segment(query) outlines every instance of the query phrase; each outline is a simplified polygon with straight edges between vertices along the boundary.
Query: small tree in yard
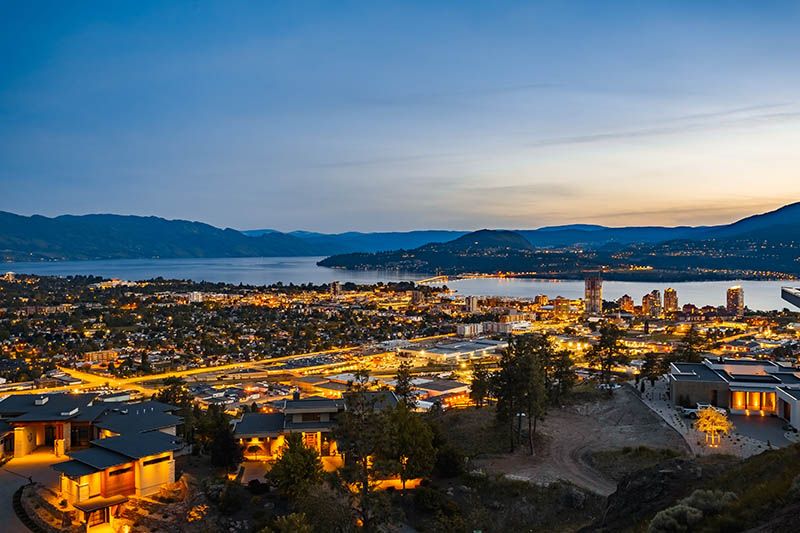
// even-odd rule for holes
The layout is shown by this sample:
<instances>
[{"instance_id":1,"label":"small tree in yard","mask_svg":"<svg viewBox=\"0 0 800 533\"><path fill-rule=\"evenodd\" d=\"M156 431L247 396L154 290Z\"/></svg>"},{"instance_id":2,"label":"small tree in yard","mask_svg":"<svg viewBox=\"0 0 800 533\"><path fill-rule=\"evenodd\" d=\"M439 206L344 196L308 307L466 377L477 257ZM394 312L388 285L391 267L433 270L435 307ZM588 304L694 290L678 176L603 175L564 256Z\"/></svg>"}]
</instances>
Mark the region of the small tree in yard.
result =
<instances>
[{"instance_id":1,"label":"small tree in yard","mask_svg":"<svg viewBox=\"0 0 800 533\"><path fill-rule=\"evenodd\" d=\"M587 354L586 358L589 363L600 370L601 383L606 387L610 395L614 392L610 385L610 381L613 369L615 365L623 364L628 362L629 358L621 341L622 335L622 331L614 325L609 323L604 323L600 329L600 338L597 344L592 347Z\"/></svg>"},{"instance_id":2,"label":"small tree in yard","mask_svg":"<svg viewBox=\"0 0 800 533\"><path fill-rule=\"evenodd\" d=\"M432 471L435 460L435 451L433 445L433 433L419 415L411 411L401 403L396 406L388 415L386 420L387 434L385 439L381 442L375 458L381 463L380 469L387 473L397 474L400 478L404 495L407 480L426 476Z\"/></svg>"},{"instance_id":3,"label":"small tree in yard","mask_svg":"<svg viewBox=\"0 0 800 533\"><path fill-rule=\"evenodd\" d=\"M733 429L733 424L724 413L710 407L702 409L698 412L698 417L695 423L695 428L706 434L706 442L709 446L714 447L718 446L721 439L721 435L730 433Z\"/></svg>"},{"instance_id":4,"label":"small tree in yard","mask_svg":"<svg viewBox=\"0 0 800 533\"><path fill-rule=\"evenodd\" d=\"M323 468L319 456L315 450L305 446L299 433L292 433L286 439L287 445L266 476L269 481L277 487L280 492L291 500L298 498L304 495L310 487L319 483L322 478Z\"/></svg>"},{"instance_id":5,"label":"small tree in yard","mask_svg":"<svg viewBox=\"0 0 800 533\"><path fill-rule=\"evenodd\" d=\"M382 518L381 496L375 494L377 471L373 458L384 443L386 437L384 429L386 425L386 418L384 413L377 409L375 400L369 393L369 373L364 370L357 370L355 374L355 379L348 387L345 397L348 408L338 416L334 434L338 448L345 457L345 465L336 473L348 487L355 487L353 506L358 515L365 530L375 529Z\"/></svg>"}]
</instances>

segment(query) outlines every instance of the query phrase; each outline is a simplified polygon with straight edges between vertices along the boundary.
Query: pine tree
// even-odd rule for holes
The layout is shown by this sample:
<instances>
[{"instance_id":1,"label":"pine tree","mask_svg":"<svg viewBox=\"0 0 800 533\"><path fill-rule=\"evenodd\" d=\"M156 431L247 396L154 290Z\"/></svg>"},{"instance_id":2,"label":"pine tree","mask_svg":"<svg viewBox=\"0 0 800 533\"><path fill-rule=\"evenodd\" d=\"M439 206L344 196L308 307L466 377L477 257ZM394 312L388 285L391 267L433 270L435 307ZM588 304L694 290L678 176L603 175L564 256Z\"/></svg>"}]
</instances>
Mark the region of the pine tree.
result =
<instances>
[{"instance_id":1,"label":"pine tree","mask_svg":"<svg viewBox=\"0 0 800 533\"><path fill-rule=\"evenodd\" d=\"M611 376L614 366L627 363L629 360L624 347L621 341L622 335L622 331L614 325L609 323L604 323L600 328L600 338L597 344L591 348L587 354L586 358L589 363L600 370L601 376L601 382L607 389L610 395L614 393L610 385Z\"/></svg>"},{"instance_id":2,"label":"pine tree","mask_svg":"<svg viewBox=\"0 0 800 533\"><path fill-rule=\"evenodd\" d=\"M403 360L398 367L395 377L395 383L394 392L400 402L410 409L416 408L416 398L414 394L414 387L412 381L413 377L411 373L411 365L407 362Z\"/></svg>"}]
</instances>

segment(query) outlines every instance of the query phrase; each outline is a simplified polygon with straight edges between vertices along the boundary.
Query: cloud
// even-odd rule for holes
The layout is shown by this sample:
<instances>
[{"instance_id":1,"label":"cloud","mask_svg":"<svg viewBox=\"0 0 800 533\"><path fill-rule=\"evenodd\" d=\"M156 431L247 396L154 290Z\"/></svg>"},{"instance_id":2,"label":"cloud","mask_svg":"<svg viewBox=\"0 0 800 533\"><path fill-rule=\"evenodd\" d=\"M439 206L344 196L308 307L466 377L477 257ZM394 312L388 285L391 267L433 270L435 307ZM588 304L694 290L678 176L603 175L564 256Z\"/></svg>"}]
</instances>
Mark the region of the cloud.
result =
<instances>
[{"instance_id":1,"label":"cloud","mask_svg":"<svg viewBox=\"0 0 800 533\"><path fill-rule=\"evenodd\" d=\"M730 120L706 121L691 122L672 126L659 126L629 130L605 132L591 134L541 139L528 144L529 147L543 147L587 144L611 141L646 138L679 134L730 129L748 126L757 126L771 123L792 121L800 119L800 111L788 111L784 112L755 114ZM745 108L741 108L737 110L704 114L705 118L718 118L743 113ZM750 109L765 109L765 106L754 106ZM676 120L688 120L688 116Z\"/></svg>"}]
</instances>

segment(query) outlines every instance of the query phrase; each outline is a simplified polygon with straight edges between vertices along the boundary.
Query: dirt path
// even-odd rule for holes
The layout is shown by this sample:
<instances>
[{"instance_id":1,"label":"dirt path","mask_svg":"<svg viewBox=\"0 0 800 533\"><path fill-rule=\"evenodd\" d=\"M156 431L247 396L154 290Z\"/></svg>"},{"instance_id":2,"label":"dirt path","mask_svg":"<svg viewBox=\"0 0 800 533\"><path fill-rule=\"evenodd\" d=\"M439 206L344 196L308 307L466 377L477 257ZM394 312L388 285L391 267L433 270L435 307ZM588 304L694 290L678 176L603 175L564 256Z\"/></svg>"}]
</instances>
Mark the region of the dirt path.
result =
<instances>
[{"instance_id":1,"label":"dirt path","mask_svg":"<svg viewBox=\"0 0 800 533\"><path fill-rule=\"evenodd\" d=\"M589 457L596 451L642 446L687 451L686 443L680 435L639 401L628 386L616 391L612 399L551 410L542 426L545 443L532 458L523 449L514 454L480 461L478 466L490 472L511 474L513 478L525 479L541 484L548 484L557 480L565 480L603 496L608 496L616 490L616 483L590 466Z\"/></svg>"}]
</instances>

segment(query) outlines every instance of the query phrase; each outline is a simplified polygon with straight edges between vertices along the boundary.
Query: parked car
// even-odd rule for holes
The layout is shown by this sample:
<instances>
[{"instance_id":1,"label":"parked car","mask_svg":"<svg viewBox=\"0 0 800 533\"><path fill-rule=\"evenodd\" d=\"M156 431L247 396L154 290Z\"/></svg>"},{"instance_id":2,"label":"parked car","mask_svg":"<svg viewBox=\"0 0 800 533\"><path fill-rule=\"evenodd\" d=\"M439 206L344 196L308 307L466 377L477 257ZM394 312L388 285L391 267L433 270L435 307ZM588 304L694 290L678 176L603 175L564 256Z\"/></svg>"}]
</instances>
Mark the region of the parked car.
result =
<instances>
[{"instance_id":1,"label":"parked car","mask_svg":"<svg viewBox=\"0 0 800 533\"><path fill-rule=\"evenodd\" d=\"M603 390L616 390L622 387L617 383L610 383L608 384L601 384L597 386L598 389Z\"/></svg>"},{"instance_id":2,"label":"parked car","mask_svg":"<svg viewBox=\"0 0 800 533\"><path fill-rule=\"evenodd\" d=\"M697 403L695 408L690 408L682 407L681 411L684 417L689 418L696 419L700 411L706 409L713 409L723 414L727 414L727 412L724 408L717 407L707 403Z\"/></svg>"}]
</instances>

